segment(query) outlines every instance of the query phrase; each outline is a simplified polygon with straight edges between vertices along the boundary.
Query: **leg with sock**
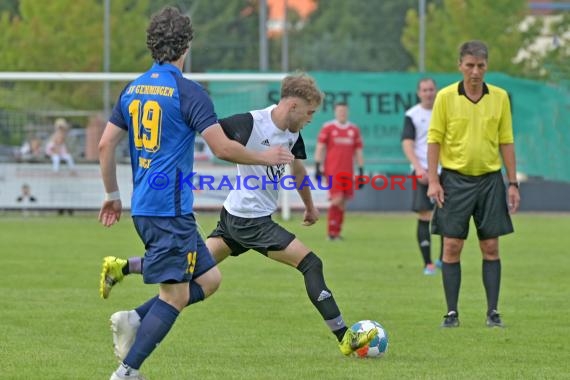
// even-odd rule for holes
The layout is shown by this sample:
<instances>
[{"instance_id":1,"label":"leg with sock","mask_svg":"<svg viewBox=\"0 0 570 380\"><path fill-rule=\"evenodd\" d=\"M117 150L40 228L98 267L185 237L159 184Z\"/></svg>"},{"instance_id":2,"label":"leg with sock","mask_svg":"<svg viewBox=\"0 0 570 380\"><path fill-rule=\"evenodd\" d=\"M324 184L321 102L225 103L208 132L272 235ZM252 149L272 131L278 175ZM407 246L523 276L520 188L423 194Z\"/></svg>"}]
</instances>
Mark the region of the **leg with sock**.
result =
<instances>
[{"instance_id":1,"label":"leg with sock","mask_svg":"<svg viewBox=\"0 0 570 380\"><path fill-rule=\"evenodd\" d=\"M345 210L344 206L339 206L338 217L338 231L337 236L341 237L342 228L344 220Z\"/></svg>"},{"instance_id":2,"label":"leg with sock","mask_svg":"<svg viewBox=\"0 0 570 380\"><path fill-rule=\"evenodd\" d=\"M179 311L174 307L158 298L156 298L147 313L142 319L141 324L137 331L135 341L120 367L117 371L118 375L123 376L137 371L145 360L168 333L179 315ZM150 303L149 300L146 304Z\"/></svg>"},{"instance_id":3,"label":"leg with sock","mask_svg":"<svg viewBox=\"0 0 570 380\"><path fill-rule=\"evenodd\" d=\"M129 264L124 267L123 268L123 272L125 275L130 274L142 274L143 272L143 262L144 258L142 257L132 257L128 259L128 263Z\"/></svg>"},{"instance_id":4,"label":"leg with sock","mask_svg":"<svg viewBox=\"0 0 570 380\"><path fill-rule=\"evenodd\" d=\"M200 302L200 301L204 300L204 293L201 286L194 281L189 282L190 292L190 298L188 304L188 306L194 303ZM158 299L157 295L135 309L136 313L137 313L141 320L145 317L151 308Z\"/></svg>"},{"instance_id":5,"label":"leg with sock","mask_svg":"<svg viewBox=\"0 0 570 380\"><path fill-rule=\"evenodd\" d=\"M428 265L432 264L431 255L431 236L429 228L429 221L425 221L418 218L417 233L417 240L424 264L424 267Z\"/></svg>"},{"instance_id":6,"label":"leg with sock","mask_svg":"<svg viewBox=\"0 0 570 380\"><path fill-rule=\"evenodd\" d=\"M444 320L441 327L450 328L459 327L458 299L461 281L461 267L459 262L455 263L450 263L442 262L442 273L444 290L446 299L448 312L444 317Z\"/></svg>"},{"instance_id":7,"label":"leg with sock","mask_svg":"<svg viewBox=\"0 0 570 380\"><path fill-rule=\"evenodd\" d=\"M342 211L337 205L331 204L328 211L328 236L332 238L338 237L340 233L340 223Z\"/></svg>"},{"instance_id":8,"label":"leg with sock","mask_svg":"<svg viewBox=\"0 0 570 380\"><path fill-rule=\"evenodd\" d=\"M487 302L487 313L488 317L491 313L498 311L498 301L500 288L501 274L501 260L483 260L482 267L482 275L484 287L486 292Z\"/></svg>"},{"instance_id":9,"label":"leg with sock","mask_svg":"<svg viewBox=\"0 0 570 380\"><path fill-rule=\"evenodd\" d=\"M458 299L461 281L461 267L460 262L454 263L449 263L443 262L442 266L442 270L443 284L447 305L448 312L451 311L458 311Z\"/></svg>"},{"instance_id":10,"label":"leg with sock","mask_svg":"<svg viewBox=\"0 0 570 380\"><path fill-rule=\"evenodd\" d=\"M303 274L308 297L321 315L332 332L336 335L338 340L341 341L347 328L334 298L330 289L326 286L323 273L323 267L322 262L318 256L311 251L303 259L296 268Z\"/></svg>"}]
</instances>

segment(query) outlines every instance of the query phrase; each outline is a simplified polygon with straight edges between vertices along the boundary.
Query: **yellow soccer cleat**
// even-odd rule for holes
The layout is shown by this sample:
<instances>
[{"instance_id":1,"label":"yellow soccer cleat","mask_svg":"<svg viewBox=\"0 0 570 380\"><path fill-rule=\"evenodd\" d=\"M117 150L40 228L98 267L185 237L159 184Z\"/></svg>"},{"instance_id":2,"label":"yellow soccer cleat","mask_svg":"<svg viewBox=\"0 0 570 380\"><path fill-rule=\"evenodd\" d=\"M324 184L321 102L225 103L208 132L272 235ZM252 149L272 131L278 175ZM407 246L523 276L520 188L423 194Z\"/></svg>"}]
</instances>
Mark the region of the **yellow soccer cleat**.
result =
<instances>
[{"instance_id":1,"label":"yellow soccer cleat","mask_svg":"<svg viewBox=\"0 0 570 380\"><path fill-rule=\"evenodd\" d=\"M342 340L339 344L340 351L346 356L350 355L355 351L364 346L370 343L378 333L377 329L372 329L368 331L358 332L353 331L349 328L345 333Z\"/></svg>"},{"instance_id":2,"label":"yellow soccer cleat","mask_svg":"<svg viewBox=\"0 0 570 380\"><path fill-rule=\"evenodd\" d=\"M101 270L100 283L99 290L101 298L105 299L109 297L110 292L113 286L117 283L122 281L124 277L122 270L123 267L128 264L127 260L122 259L112 256L108 256L103 259L102 272Z\"/></svg>"}]
</instances>

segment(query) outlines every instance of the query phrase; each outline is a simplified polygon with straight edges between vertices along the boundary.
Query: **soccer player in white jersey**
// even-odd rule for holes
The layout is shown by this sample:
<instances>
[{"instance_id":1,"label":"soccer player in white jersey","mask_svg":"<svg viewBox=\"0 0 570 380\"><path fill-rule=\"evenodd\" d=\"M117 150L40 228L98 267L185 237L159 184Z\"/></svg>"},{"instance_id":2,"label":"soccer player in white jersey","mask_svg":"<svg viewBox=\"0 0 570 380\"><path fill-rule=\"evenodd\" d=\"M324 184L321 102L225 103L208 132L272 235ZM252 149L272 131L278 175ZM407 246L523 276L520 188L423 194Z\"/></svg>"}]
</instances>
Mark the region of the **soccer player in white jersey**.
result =
<instances>
[{"instance_id":1,"label":"soccer player in white jersey","mask_svg":"<svg viewBox=\"0 0 570 380\"><path fill-rule=\"evenodd\" d=\"M291 233L272 220L271 216L277 209L280 184L276 183L284 176L286 166L240 165L236 167L241 178L249 176L260 180L250 186L235 186L226 199L217 226L207 239L206 245L218 263L230 256L238 256L252 249L272 259L296 268L302 273L309 298L339 342L339 348L344 355L350 355L357 349L369 343L376 334L376 330L357 334L347 327L331 291L324 281L323 264L320 258ZM291 173L295 180L298 192L305 206L304 225L313 225L318 219L319 213L313 202L309 186L298 186L309 176L301 160L306 159L305 147L300 132L309 123L322 101L322 95L313 78L303 73L297 73L284 78L281 85L281 97L279 103L263 109L236 115L220 120L223 130L229 138L242 144L248 149L261 152L275 146L287 147L295 157L291 165ZM139 257L131 258L127 261L113 256L104 257L100 288L101 296L107 298L113 285L123 279L126 274L144 272L143 259ZM138 326L137 321L142 318L153 304L149 303L134 310L120 312L120 326L113 326L116 356L121 357L128 348ZM216 289L209 289L207 280L197 276L190 291L189 304L200 301L211 294Z\"/></svg>"},{"instance_id":2,"label":"soccer player in white jersey","mask_svg":"<svg viewBox=\"0 0 570 380\"><path fill-rule=\"evenodd\" d=\"M442 243L440 247L440 254L435 266L431 258L431 237L429 226L434 205L427 196L427 134L436 92L436 85L434 80L430 78L423 78L418 81L417 88L417 96L421 101L406 111L401 139L403 151L413 169L412 175L419 177L416 189L413 190L412 210L417 213L418 218L417 233L417 240L424 264L424 275L432 275L436 273L436 266L441 267Z\"/></svg>"}]
</instances>

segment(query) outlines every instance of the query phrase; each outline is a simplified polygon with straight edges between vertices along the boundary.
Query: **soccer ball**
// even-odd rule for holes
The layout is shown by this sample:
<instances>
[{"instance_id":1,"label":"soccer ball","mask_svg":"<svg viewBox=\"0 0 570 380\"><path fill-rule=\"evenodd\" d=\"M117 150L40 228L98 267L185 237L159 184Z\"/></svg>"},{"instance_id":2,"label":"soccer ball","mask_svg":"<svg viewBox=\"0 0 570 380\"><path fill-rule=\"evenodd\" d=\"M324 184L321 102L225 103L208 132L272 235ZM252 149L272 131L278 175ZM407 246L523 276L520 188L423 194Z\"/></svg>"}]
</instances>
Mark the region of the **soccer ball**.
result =
<instances>
[{"instance_id":1,"label":"soccer ball","mask_svg":"<svg viewBox=\"0 0 570 380\"><path fill-rule=\"evenodd\" d=\"M382 325L375 321L371 320L363 320L354 324L351 328L354 332L359 332L368 331L375 328L378 332L377 336L367 345L355 351L355 355L361 358L373 357L377 358L381 357L386 353L388 346L388 336Z\"/></svg>"}]
</instances>

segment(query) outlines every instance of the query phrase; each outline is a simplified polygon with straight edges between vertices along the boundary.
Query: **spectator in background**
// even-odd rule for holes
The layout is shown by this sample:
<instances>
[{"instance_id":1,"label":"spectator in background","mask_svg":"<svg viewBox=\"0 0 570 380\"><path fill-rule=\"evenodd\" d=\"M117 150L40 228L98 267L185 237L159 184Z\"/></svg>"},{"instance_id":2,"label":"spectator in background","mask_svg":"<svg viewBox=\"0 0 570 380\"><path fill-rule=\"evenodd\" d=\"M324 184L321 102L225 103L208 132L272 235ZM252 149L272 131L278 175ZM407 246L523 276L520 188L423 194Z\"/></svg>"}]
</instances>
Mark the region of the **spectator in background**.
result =
<instances>
[{"instance_id":1,"label":"spectator in background","mask_svg":"<svg viewBox=\"0 0 570 380\"><path fill-rule=\"evenodd\" d=\"M36 204L37 198L31 194L31 189L29 185L24 183L21 188L21 194L16 198L17 203L22 207L22 213L25 217L29 215L29 209Z\"/></svg>"},{"instance_id":2,"label":"spectator in background","mask_svg":"<svg viewBox=\"0 0 570 380\"><path fill-rule=\"evenodd\" d=\"M22 145L19 151L19 158L21 161L32 162L37 162L42 160L43 156L42 145L42 141L36 136L31 133L28 138Z\"/></svg>"},{"instance_id":3,"label":"spectator in background","mask_svg":"<svg viewBox=\"0 0 570 380\"><path fill-rule=\"evenodd\" d=\"M342 173L346 173L352 181L354 177L354 161L356 160L359 171L359 175L363 175L363 144L359 128L348 120L348 105L344 103L336 103L334 109L335 119L324 124L319 134L314 158L316 163L315 174L316 179L320 181L323 174L328 179ZM330 204L328 214L328 237L331 241L342 239L341 233L347 199L353 198L354 190L353 186L345 190L339 189L333 183L329 191ZM321 166L324 160L324 170Z\"/></svg>"},{"instance_id":4,"label":"spectator in background","mask_svg":"<svg viewBox=\"0 0 570 380\"><path fill-rule=\"evenodd\" d=\"M46 154L52 159L52 168L54 172L59 172L60 166L60 162L64 159L74 174L74 160L67 148L66 141L67 134L70 126L66 120L62 118L55 119L54 130L47 143L46 148Z\"/></svg>"},{"instance_id":5,"label":"spectator in background","mask_svg":"<svg viewBox=\"0 0 570 380\"><path fill-rule=\"evenodd\" d=\"M484 81L488 60L488 50L486 45L479 41L469 41L460 46L458 66L463 76L462 80L440 90L434 104L428 135L428 196L434 199L437 204L432 221L432 233L444 236L444 248L442 270L443 286L448 309L441 327L459 327L458 299L461 281L461 270L460 259L465 240L468 236L470 220L473 215L482 254L482 275L487 301L487 314L486 325L490 327L504 327L497 309L501 277L501 262L499 254L499 236L514 232L510 214L517 211L520 200L519 187L516 176L516 163L511 111L509 97L504 89L488 84ZM501 170L504 163L509 189L505 189ZM438 163L442 163L441 178L438 174Z\"/></svg>"},{"instance_id":6,"label":"spectator in background","mask_svg":"<svg viewBox=\"0 0 570 380\"><path fill-rule=\"evenodd\" d=\"M417 84L417 95L421 102L406 110L401 140L403 152L409 161L413 170L412 174L419 177L417 186L413 193L412 210L418 214L417 234L417 240L424 264L424 275L432 275L436 273L436 266L432 263L431 254L431 237L429 226L434 205L427 195L428 186L427 169L427 134L436 92L436 85L434 80L430 78L423 78ZM440 256L437 264L440 268L443 249L443 244L440 245Z\"/></svg>"}]
</instances>

